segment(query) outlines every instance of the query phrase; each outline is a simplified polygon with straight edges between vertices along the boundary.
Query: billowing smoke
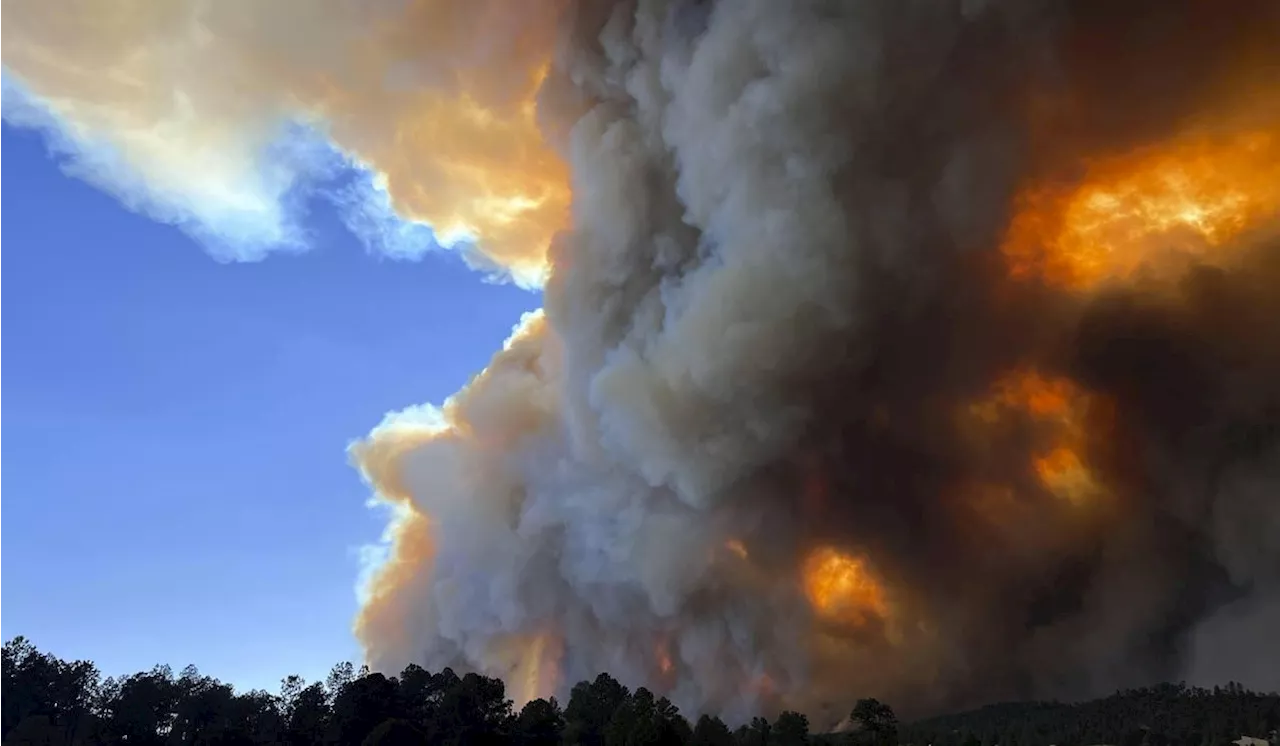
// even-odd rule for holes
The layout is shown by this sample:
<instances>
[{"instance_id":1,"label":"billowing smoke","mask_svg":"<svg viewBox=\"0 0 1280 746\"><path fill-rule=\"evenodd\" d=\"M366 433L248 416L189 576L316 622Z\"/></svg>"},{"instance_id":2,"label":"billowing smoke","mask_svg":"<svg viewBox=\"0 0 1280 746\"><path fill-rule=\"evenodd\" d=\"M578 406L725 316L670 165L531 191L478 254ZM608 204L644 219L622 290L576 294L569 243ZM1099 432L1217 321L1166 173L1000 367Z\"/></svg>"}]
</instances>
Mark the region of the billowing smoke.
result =
<instances>
[{"instance_id":1,"label":"billowing smoke","mask_svg":"<svg viewBox=\"0 0 1280 746\"><path fill-rule=\"evenodd\" d=\"M5 117L18 123L49 123L72 172L114 193L129 205L187 229L221 259L258 259L270 251L304 249L308 239L301 220L308 196L328 184L335 170L348 163L374 172L375 180L330 190L351 226L376 248L395 256L420 254L431 242L392 216L388 205L404 217L431 224L440 240L449 243L484 237L469 258L484 269L500 268L522 281L537 281L549 237L567 220L566 166L540 138L534 100L554 38L557 16L545 3L292 0L57 2L14 0L4 10L3 58L7 76Z\"/></svg>"},{"instance_id":2,"label":"billowing smoke","mask_svg":"<svg viewBox=\"0 0 1280 746\"><path fill-rule=\"evenodd\" d=\"M876 695L912 713L1005 697L1082 696L1172 676L1280 687L1275 622L1280 601L1280 164L1280 6L1268 0L1009 1L660 0L499 3L469 1L362 6L339 3L201 5L183 18L182 60L203 48L226 64L136 73L138 95L155 104L157 74L209 93L211 130L239 132L244 115L295 109L328 123L334 142L386 173L393 203L406 215L446 224L466 204L464 224L495 262L545 274L545 311L525 318L487 368L447 403L393 414L351 450L356 463L395 513L387 559L370 582L356 630L375 669L452 666L503 675L517 698L557 692L600 671L668 695L683 708L740 717L785 706L838 720L855 696ZM5 63L64 120L123 143L152 109L71 75L54 51L102 26L57 26L30 5L17 57L6 25ZM99 40L104 59L75 60L91 83L98 68L133 70L135 57L174 46L168 34L121 16L130 45ZM562 225L548 218L567 179L572 199ZM492 212L492 195L541 211ZM128 159L149 180L153 151Z\"/></svg>"}]
</instances>

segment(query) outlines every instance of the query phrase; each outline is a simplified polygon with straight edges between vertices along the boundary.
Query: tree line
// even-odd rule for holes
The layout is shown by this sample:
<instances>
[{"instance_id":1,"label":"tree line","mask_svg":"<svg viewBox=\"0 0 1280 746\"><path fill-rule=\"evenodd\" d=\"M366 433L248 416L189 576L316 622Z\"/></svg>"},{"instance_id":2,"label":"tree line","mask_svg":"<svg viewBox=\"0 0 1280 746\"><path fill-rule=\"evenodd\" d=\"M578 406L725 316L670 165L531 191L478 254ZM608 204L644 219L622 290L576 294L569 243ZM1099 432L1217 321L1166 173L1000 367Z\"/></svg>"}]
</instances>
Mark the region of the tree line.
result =
<instances>
[{"instance_id":1,"label":"tree line","mask_svg":"<svg viewBox=\"0 0 1280 746\"><path fill-rule=\"evenodd\" d=\"M904 742L937 746L1018 746L1112 744L1116 746L1225 746L1245 736L1267 740L1276 746L1280 717L1280 694L1251 692L1234 681L1223 687L1199 688L1176 682L1120 691L1108 697L1080 703L1042 702L1022 702L995 704L968 712L931 718L907 725L902 732Z\"/></svg>"},{"instance_id":2,"label":"tree line","mask_svg":"<svg viewBox=\"0 0 1280 746\"><path fill-rule=\"evenodd\" d=\"M2 745L74 746L81 744L123 744L147 746L365 745L438 744L453 746L493 744L603 746L794 746L805 744L980 746L1083 746L1106 743L1122 746L1224 746L1242 734L1266 734L1280 716L1280 697L1250 693L1237 685L1210 692L1180 685L1122 692L1105 700L1082 704L1017 703L901 725L888 705L872 699L859 700L848 715L853 733L813 733L805 715L786 711L771 720L759 717L733 730L719 718L703 715L690 723L670 701L643 688L631 691L606 673L575 685L564 707L554 698L534 700L515 710L500 679L446 669L435 674L411 664L396 678L341 662L323 682L309 683L294 675L283 679L279 693L240 691L189 666L176 674L167 665L121 677L103 677L91 661L64 661L35 647L21 636L3 644Z\"/></svg>"},{"instance_id":3,"label":"tree line","mask_svg":"<svg viewBox=\"0 0 1280 746\"><path fill-rule=\"evenodd\" d=\"M810 742L810 724L803 714L786 711L773 720L758 718L732 731L720 718L703 715L691 724L669 700L640 687L633 692L605 673L576 685L564 707L554 698L533 700L516 711L500 679L469 673L460 676L449 668L434 674L412 664L394 678L343 662L333 668L324 682L307 683L296 675L283 679L279 694L257 691L240 692L190 666L175 675L168 665L118 678L103 678L92 661L65 661L36 649L27 639L18 636L3 646L3 690L0 694L4 746L23 744L124 744L144 746L349 745L441 744L451 746L496 744L610 746L791 746ZM879 728L884 746L895 741L893 711L874 700L864 700L857 708L872 728Z\"/></svg>"}]
</instances>

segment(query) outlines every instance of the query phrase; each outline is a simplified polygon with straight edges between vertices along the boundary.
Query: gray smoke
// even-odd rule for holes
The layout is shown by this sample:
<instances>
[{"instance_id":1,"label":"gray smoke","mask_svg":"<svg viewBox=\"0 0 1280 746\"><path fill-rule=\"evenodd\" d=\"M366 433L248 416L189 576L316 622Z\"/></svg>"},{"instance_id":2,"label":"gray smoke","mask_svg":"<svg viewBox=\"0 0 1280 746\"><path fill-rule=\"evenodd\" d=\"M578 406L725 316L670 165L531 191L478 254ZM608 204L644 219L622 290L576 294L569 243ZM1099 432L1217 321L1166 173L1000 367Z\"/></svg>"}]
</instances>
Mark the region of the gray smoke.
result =
<instances>
[{"instance_id":1,"label":"gray smoke","mask_svg":"<svg viewBox=\"0 0 1280 746\"><path fill-rule=\"evenodd\" d=\"M536 81L536 124L548 148L567 164L572 216L546 249L545 311L525 318L491 364L449 402L395 413L352 449L353 459L394 513L386 562L371 577L357 630L375 669L452 666L504 676L517 699L559 693L601 671L670 696L685 712L717 712L734 721L787 706L835 723L858 696L880 696L908 715L1014 697L1078 697L1174 676L1279 687L1280 652L1270 626L1280 599L1280 278L1280 5L1266 0L862 0L552 0L527 5L532 32L517 34L490 3L411 4L400 24L374 13L395 44L380 45L360 14L307 10L307 27L371 43L333 46L326 81L364 93L346 97L298 72L299 55L280 55L281 85L254 88L255 100L304 102L315 117L342 115L336 133L396 177L391 197L433 219L432 183L413 181L412 164L423 162L470 221L502 239L490 259L531 273L558 200L541 201L532 222L490 216L466 191L517 182L553 196L561 168L532 146L511 147L498 123L524 115L522 87L502 80ZM432 102L475 83L498 113L466 120L484 131L475 172L433 151L410 94L369 95L393 69ZM415 24L445 51L416 53Z\"/></svg>"},{"instance_id":2,"label":"gray smoke","mask_svg":"<svg viewBox=\"0 0 1280 746\"><path fill-rule=\"evenodd\" d=\"M1275 687L1280 654L1259 619L1280 598L1279 337L1274 195L1227 251L1079 287L1011 276L1000 247L1027 184L1083 184L1089 163L1188 135L1276 131L1275 53L1263 41L1279 28L1274 4L1027 2L723 2L575 3L566 13L554 67L540 94L549 136L572 165L573 225L553 242L544 318L531 319L484 373L447 406L435 431L391 421L355 450L373 483L418 514L401 525L402 564L384 575L359 629L377 666L467 664L559 691L602 670L668 694L683 707L739 717L785 705L836 718L856 696L878 695L914 713L1004 697L1081 696L1179 675L1248 677L1249 669L1217 669L1205 658L1266 660L1249 684ZM1084 403L1075 443L1093 486L1085 506L1065 501L1030 468L1053 435L1024 410L980 444L958 415L1019 369L1068 386ZM830 619L805 591L806 558L819 546L859 557L882 585L890 612ZM537 651L559 676L550 680L517 653L539 636L557 641ZM1253 158L1260 172L1278 174L1274 137ZM996 517L970 498L985 491L1005 495ZM1144 242L1193 240L1169 233Z\"/></svg>"}]
</instances>

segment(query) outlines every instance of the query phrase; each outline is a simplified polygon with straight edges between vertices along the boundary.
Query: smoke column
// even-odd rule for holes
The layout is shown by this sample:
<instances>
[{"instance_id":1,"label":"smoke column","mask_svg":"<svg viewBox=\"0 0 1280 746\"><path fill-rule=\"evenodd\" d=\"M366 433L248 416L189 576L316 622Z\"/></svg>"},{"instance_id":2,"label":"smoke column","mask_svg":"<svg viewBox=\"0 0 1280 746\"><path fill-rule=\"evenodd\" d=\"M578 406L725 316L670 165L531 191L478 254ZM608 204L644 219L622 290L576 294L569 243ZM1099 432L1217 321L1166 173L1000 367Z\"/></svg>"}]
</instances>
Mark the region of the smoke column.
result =
<instances>
[{"instance_id":1,"label":"smoke column","mask_svg":"<svg viewBox=\"0 0 1280 746\"><path fill-rule=\"evenodd\" d=\"M374 668L394 672L410 662L501 674L516 699L556 693L601 671L670 696L681 708L739 718L788 706L837 721L856 696L881 696L910 715L1008 697L1086 696L1169 677L1280 687L1280 483L1280 46L1280 5L1262 0L855 2L800 0L320 3L126 3L80 8L14 0L5 9L4 63L80 159L95 180L168 216L216 229L229 204L286 223L288 190L306 171L261 154L279 122L306 122L381 178L401 216L475 239L476 264L544 285L545 310L522 320L486 369L446 403L396 412L350 449L355 464L394 513L386 562L372 575L355 629ZM224 169L207 174L196 166L216 152Z\"/></svg>"}]
</instances>

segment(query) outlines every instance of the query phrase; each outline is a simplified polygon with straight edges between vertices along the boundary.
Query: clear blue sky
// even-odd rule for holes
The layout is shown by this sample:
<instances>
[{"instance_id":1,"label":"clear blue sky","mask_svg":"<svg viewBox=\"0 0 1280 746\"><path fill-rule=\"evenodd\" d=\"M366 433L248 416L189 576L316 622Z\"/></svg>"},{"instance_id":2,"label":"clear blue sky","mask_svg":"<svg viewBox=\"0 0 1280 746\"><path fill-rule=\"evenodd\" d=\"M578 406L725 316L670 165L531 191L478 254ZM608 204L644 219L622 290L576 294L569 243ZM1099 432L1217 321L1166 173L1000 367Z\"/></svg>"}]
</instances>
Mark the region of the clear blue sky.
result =
<instances>
[{"instance_id":1,"label":"clear blue sky","mask_svg":"<svg viewBox=\"0 0 1280 746\"><path fill-rule=\"evenodd\" d=\"M106 674L130 673L163 661L177 668L188 663L240 687L275 688L289 672L316 679L338 660L360 658L349 628L356 609L357 549L378 539L384 519L364 506L368 492L346 462L344 447L392 409L445 398L485 364L523 312L538 306L540 298L513 286L485 284L455 256L438 252L415 264L371 256L320 201L309 215L315 244L309 254L273 256L259 263L219 264L176 228L151 221L59 170L38 132L3 126L2 344L3 636L25 635L41 648L68 658L92 658Z\"/></svg>"}]
</instances>

